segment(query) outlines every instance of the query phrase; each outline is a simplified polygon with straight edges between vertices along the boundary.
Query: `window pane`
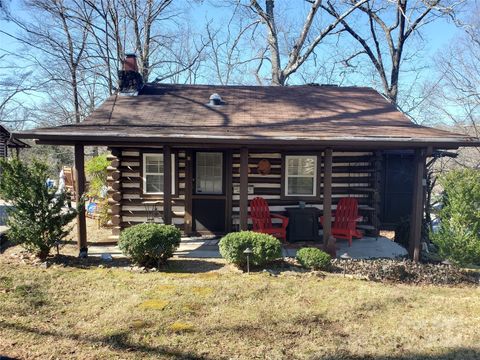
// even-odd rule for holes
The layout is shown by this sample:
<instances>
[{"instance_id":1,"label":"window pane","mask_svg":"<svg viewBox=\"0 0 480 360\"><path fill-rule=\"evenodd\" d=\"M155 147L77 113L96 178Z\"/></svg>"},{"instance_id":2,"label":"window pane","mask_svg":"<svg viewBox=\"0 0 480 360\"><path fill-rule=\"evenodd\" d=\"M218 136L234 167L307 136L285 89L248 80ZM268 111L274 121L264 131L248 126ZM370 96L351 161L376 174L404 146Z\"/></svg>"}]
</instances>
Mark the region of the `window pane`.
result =
<instances>
[{"instance_id":1,"label":"window pane","mask_svg":"<svg viewBox=\"0 0 480 360\"><path fill-rule=\"evenodd\" d=\"M299 173L299 159L297 158L288 158L288 175L298 175Z\"/></svg>"},{"instance_id":2,"label":"window pane","mask_svg":"<svg viewBox=\"0 0 480 360\"><path fill-rule=\"evenodd\" d=\"M311 156L296 156L294 157L287 157L287 175L315 175L315 157Z\"/></svg>"},{"instance_id":3,"label":"window pane","mask_svg":"<svg viewBox=\"0 0 480 360\"><path fill-rule=\"evenodd\" d=\"M222 175L223 173L223 158L222 153L204 153L198 152L196 155L196 193L202 193L217 194L223 192L223 185L222 187L223 179Z\"/></svg>"},{"instance_id":4,"label":"window pane","mask_svg":"<svg viewBox=\"0 0 480 360\"><path fill-rule=\"evenodd\" d=\"M305 158L301 158L299 171L299 175L314 175L315 173L315 161L313 157L303 157Z\"/></svg>"},{"instance_id":5,"label":"window pane","mask_svg":"<svg viewBox=\"0 0 480 360\"><path fill-rule=\"evenodd\" d=\"M289 177L288 182L288 195L314 195L314 177Z\"/></svg>"},{"instance_id":6,"label":"window pane","mask_svg":"<svg viewBox=\"0 0 480 360\"><path fill-rule=\"evenodd\" d=\"M146 175L146 189L145 189L147 193L158 193L163 192L163 175Z\"/></svg>"},{"instance_id":7,"label":"window pane","mask_svg":"<svg viewBox=\"0 0 480 360\"><path fill-rule=\"evenodd\" d=\"M163 158L158 156L146 156L146 169L145 167L146 173L163 173Z\"/></svg>"}]
</instances>

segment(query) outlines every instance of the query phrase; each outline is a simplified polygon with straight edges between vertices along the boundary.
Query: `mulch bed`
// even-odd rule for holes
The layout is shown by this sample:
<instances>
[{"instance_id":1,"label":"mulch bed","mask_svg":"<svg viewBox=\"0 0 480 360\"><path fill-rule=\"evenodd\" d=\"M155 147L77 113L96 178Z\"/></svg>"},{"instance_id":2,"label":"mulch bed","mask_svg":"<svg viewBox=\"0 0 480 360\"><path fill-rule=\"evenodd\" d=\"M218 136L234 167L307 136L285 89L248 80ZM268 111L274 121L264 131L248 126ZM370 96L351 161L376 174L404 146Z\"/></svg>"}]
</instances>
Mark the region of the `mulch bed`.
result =
<instances>
[{"instance_id":1,"label":"mulch bed","mask_svg":"<svg viewBox=\"0 0 480 360\"><path fill-rule=\"evenodd\" d=\"M480 285L480 271L471 270L465 269L450 265L425 263L418 263L408 260L389 260L385 259L367 260L347 260L333 259L333 272L347 274L373 281L386 282L415 284L448 285Z\"/></svg>"}]
</instances>

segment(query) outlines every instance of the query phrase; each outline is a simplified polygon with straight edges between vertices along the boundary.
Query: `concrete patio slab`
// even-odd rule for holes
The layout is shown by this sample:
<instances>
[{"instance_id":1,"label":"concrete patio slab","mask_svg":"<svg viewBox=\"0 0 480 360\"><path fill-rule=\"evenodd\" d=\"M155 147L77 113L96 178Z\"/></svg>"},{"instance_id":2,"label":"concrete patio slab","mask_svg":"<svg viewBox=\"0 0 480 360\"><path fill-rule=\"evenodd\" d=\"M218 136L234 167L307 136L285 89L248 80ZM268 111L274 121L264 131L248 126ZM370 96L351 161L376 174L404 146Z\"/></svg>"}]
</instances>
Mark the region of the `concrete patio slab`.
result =
<instances>
[{"instance_id":1,"label":"concrete patio slab","mask_svg":"<svg viewBox=\"0 0 480 360\"><path fill-rule=\"evenodd\" d=\"M398 258L408 256L407 250L400 245L389 239L384 237L380 237L376 238L372 237L365 237L361 239L354 239L351 247L348 246L348 242L345 240L336 240L336 246L337 258L346 253L352 258L355 259ZM310 245L306 242L297 247L293 244L283 248L283 256L291 257L295 257L297 251L300 247L317 246L319 245L314 243Z\"/></svg>"},{"instance_id":2,"label":"concrete patio slab","mask_svg":"<svg viewBox=\"0 0 480 360\"><path fill-rule=\"evenodd\" d=\"M348 246L348 242L344 240L340 240L336 241L337 257L345 253L355 259L395 258L405 257L409 254L406 249L389 239L384 237L372 238L374 237L365 237L361 239L354 240L351 247ZM181 244L174 255L183 258L221 258L219 251L218 244L219 238L182 238ZM118 248L118 246L95 245L89 247L89 256L100 257L103 253L108 253L114 258L123 258L124 256ZM285 257L295 257L297 250L302 247L315 246L319 246L322 244L305 242L301 244L290 244L282 248L282 255Z\"/></svg>"},{"instance_id":3,"label":"concrete patio slab","mask_svg":"<svg viewBox=\"0 0 480 360\"><path fill-rule=\"evenodd\" d=\"M176 252L175 251L174 256L185 258L221 258L218 247L219 238L211 238L207 239L201 238L182 238L180 245ZM98 245L89 245L89 256L96 257L100 257L104 254L110 254L114 258L123 258L125 257L119 249L117 245L104 245L98 244Z\"/></svg>"}]
</instances>

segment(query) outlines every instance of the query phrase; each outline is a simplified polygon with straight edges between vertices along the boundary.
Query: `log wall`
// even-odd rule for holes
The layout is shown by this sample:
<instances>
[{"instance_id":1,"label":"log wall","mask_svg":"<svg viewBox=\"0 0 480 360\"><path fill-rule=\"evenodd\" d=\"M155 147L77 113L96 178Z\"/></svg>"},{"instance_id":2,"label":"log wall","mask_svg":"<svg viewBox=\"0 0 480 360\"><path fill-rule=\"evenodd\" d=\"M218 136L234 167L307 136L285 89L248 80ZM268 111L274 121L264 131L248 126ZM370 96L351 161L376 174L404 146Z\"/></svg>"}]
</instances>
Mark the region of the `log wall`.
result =
<instances>
[{"instance_id":1,"label":"log wall","mask_svg":"<svg viewBox=\"0 0 480 360\"><path fill-rule=\"evenodd\" d=\"M109 169L109 195L112 215L113 229L112 238L117 238L121 229L147 221L147 214L141 201L150 200L163 200L161 195L142 195L142 152L148 153L161 151L162 149L112 148L111 165ZM333 152L332 197L333 211L341 197L350 196L357 197L363 221L359 227L370 233L375 233L378 226L377 215L379 207L378 186L378 173L380 165L378 154L371 152ZM281 196L282 186L282 156L281 152L257 151L249 149L249 155L248 159L249 169L248 184L254 186L254 193L248 195L249 200L256 196L262 196L268 201L271 211L277 213L285 212L285 206L294 206L298 204L298 200L286 199ZM175 166L176 170L174 188L176 193L172 197L172 223L184 230L185 206L185 176L186 150L173 148L171 152L175 154ZM233 188L240 186L240 151L236 149L233 153L233 171L232 184ZM239 194L233 193L232 198L232 228L237 230L239 222ZM262 175L257 172L258 162L263 159L268 159L271 164L271 173L267 175ZM322 211L322 195L318 199L306 201L309 206L315 206ZM163 206L159 204L156 221L161 223ZM317 188L317 193L323 194L322 179L319 178ZM321 155L317 163L323 174L323 163Z\"/></svg>"},{"instance_id":2,"label":"log wall","mask_svg":"<svg viewBox=\"0 0 480 360\"><path fill-rule=\"evenodd\" d=\"M376 172L376 166L381 166L375 162L375 154L371 152L337 152L333 151L332 193L332 210L335 210L340 198L349 196L357 198L361 215L363 219L359 227L371 233L375 233L377 221L378 203L376 196L378 194ZM285 212L285 207L298 205L298 200L293 200L282 198L282 154L277 152L249 151L249 173L248 184L254 186L254 194L249 194L249 200L260 195L268 201L271 212L280 213ZM323 211L323 176L317 184L317 192L320 198L305 201L308 206L313 206ZM263 159L268 159L272 167L270 175L259 175L256 169L258 162ZM239 185L239 177L240 157L239 153L234 153L233 168L233 183L234 187ZM233 223L238 222L239 212L239 194L233 194ZM323 161L319 159L316 165L321 167L321 174L323 175Z\"/></svg>"}]
</instances>

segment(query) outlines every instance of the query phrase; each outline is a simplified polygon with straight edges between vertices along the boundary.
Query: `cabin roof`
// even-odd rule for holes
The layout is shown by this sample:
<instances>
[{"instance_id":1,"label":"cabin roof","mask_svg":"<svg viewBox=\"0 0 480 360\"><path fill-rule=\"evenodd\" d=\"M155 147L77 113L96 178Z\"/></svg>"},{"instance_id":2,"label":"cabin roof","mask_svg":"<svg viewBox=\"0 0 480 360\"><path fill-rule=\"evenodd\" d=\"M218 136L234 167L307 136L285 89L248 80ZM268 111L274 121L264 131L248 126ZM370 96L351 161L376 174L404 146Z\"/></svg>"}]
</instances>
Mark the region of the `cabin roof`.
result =
<instances>
[{"instance_id":1,"label":"cabin roof","mask_svg":"<svg viewBox=\"0 0 480 360\"><path fill-rule=\"evenodd\" d=\"M15 137L11 136L11 134L4 126L0 125L0 138L4 139L8 147L13 148L27 148L31 146L29 145Z\"/></svg>"},{"instance_id":2,"label":"cabin roof","mask_svg":"<svg viewBox=\"0 0 480 360\"><path fill-rule=\"evenodd\" d=\"M139 142L201 142L274 143L301 143L331 144L366 143L425 144L450 148L473 145L478 146L478 140L466 136L415 124L374 89L362 87L313 86L309 85L280 87L266 86L228 86L147 84L136 96L117 94L110 97L80 124L35 129L15 135L24 138L33 138L53 143L82 142L86 143ZM220 105L210 105L211 94L218 94L224 102Z\"/></svg>"}]
</instances>

